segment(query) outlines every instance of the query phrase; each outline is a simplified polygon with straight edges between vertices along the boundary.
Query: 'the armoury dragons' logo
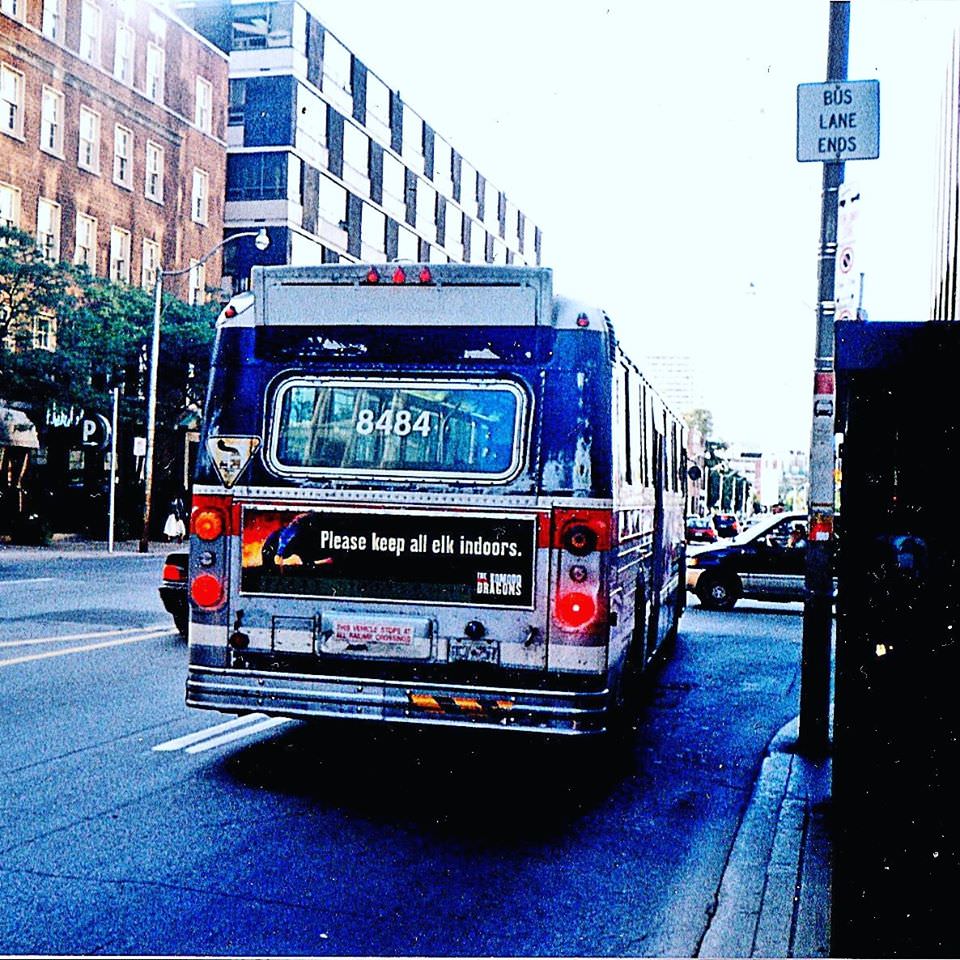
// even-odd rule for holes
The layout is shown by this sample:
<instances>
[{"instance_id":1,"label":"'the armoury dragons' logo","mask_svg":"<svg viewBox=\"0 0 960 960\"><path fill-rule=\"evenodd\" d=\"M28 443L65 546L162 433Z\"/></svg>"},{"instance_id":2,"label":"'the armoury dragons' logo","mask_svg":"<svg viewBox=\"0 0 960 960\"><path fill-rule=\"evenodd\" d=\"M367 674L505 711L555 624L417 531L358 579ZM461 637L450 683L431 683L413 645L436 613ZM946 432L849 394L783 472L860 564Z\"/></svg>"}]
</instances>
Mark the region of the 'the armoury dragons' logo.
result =
<instances>
[{"instance_id":1,"label":"'the armoury dragons' logo","mask_svg":"<svg viewBox=\"0 0 960 960\"><path fill-rule=\"evenodd\" d=\"M228 488L232 487L260 446L261 440L256 436L210 436L207 442L207 449L224 486Z\"/></svg>"}]
</instances>

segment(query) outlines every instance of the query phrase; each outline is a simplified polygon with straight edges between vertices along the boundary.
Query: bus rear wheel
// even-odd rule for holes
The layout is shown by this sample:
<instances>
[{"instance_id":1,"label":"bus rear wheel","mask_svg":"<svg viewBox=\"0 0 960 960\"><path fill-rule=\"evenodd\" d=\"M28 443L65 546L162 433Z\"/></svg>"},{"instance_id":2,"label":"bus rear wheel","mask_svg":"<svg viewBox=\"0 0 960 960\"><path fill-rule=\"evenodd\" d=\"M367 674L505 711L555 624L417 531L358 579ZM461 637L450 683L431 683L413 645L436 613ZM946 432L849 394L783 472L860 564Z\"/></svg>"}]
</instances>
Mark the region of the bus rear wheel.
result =
<instances>
[{"instance_id":1,"label":"bus rear wheel","mask_svg":"<svg viewBox=\"0 0 960 960\"><path fill-rule=\"evenodd\" d=\"M739 596L739 591L736 584L729 578L717 576L711 576L698 585L697 594L703 607L710 610L720 610L725 611L733 609Z\"/></svg>"}]
</instances>

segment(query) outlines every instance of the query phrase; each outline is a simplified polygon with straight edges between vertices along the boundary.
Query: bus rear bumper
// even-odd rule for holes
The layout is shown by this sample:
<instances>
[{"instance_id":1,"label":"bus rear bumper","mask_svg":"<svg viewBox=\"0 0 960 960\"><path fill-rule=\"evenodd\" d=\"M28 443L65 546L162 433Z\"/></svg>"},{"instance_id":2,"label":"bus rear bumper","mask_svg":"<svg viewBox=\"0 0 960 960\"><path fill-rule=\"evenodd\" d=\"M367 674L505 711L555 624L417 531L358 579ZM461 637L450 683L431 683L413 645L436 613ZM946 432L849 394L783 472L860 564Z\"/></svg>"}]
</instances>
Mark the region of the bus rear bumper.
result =
<instances>
[{"instance_id":1,"label":"bus rear bumper","mask_svg":"<svg viewBox=\"0 0 960 960\"><path fill-rule=\"evenodd\" d=\"M302 718L349 718L432 725L481 727L569 735L602 734L608 713L609 691L566 692L487 687L476 687L319 676L191 666L186 685L186 705L235 713L255 711L269 715Z\"/></svg>"}]
</instances>

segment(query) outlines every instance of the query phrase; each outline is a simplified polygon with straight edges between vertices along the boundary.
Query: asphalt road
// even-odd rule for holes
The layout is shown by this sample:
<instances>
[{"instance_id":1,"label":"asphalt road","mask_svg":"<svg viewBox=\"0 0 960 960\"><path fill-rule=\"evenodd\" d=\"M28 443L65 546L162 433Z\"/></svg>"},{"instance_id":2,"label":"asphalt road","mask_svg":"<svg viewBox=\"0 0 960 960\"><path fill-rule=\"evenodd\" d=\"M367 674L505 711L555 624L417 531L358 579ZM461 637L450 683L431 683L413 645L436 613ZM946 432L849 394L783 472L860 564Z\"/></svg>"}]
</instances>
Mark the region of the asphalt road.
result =
<instances>
[{"instance_id":1,"label":"asphalt road","mask_svg":"<svg viewBox=\"0 0 960 960\"><path fill-rule=\"evenodd\" d=\"M378 726L245 721L221 729L232 718L183 706L185 649L155 595L161 556L75 557L0 548L0 885L0 953L693 956L703 935L726 860L769 738L798 711L800 607L748 604L727 615L688 608L673 658L653 677L630 749L611 763L569 746L487 732L390 730Z\"/></svg>"}]
</instances>

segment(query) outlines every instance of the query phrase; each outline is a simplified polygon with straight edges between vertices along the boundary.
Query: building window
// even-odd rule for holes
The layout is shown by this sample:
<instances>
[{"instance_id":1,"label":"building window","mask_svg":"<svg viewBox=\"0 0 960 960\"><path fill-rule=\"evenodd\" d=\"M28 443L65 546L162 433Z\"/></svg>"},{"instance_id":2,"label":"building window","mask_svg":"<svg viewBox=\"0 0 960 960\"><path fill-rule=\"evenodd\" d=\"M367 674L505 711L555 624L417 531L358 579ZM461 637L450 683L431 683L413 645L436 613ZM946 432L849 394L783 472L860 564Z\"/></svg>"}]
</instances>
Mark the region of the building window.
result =
<instances>
[{"instance_id":1,"label":"building window","mask_svg":"<svg viewBox=\"0 0 960 960\"><path fill-rule=\"evenodd\" d=\"M100 148L100 115L86 107L81 107L79 116L78 137L78 166L91 172L99 174Z\"/></svg>"},{"instance_id":2,"label":"building window","mask_svg":"<svg viewBox=\"0 0 960 960\"><path fill-rule=\"evenodd\" d=\"M340 229L346 229L347 191L328 177L321 175L318 187L318 210L320 218Z\"/></svg>"},{"instance_id":3,"label":"building window","mask_svg":"<svg viewBox=\"0 0 960 960\"><path fill-rule=\"evenodd\" d=\"M114 77L127 85L133 85L133 71L135 47L135 35L133 30L127 23L117 22L114 67Z\"/></svg>"},{"instance_id":4,"label":"building window","mask_svg":"<svg viewBox=\"0 0 960 960\"><path fill-rule=\"evenodd\" d=\"M232 46L234 50L254 49L270 47L288 47L292 46L294 4L286 2L237 5L233 7Z\"/></svg>"},{"instance_id":5,"label":"building window","mask_svg":"<svg viewBox=\"0 0 960 960\"><path fill-rule=\"evenodd\" d=\"M392 154L384 152L383 159L382 186L383 190L383 206L392 214L401 218L405 217L405 170L402 163Z\"/></svg>"},{"instance_id":6,"label":"building window","mask_svg":"<svg viewBox=\"0 0 960 960\"><path fill-rule=\"evenodd\" d=\"M366 105L368 122L371 118L389 129L390 123L390 90L378 77L368 71L366 83Z\"/></svg>"},{"instance_id":7,"label":"building window","mask_svg":"<svg viewBox=\"0 0 960 960\"><path fill-rule=\"evenodd\" d=\"M192 305L198 305L204 303L206 298L205 279L205 265L198 261L191 259L190 263L189 280L189 297L188 302Z\"/></svg>"},{"instance_id":8,"label":"building window","mask_svg":"<svg viewBox=\"0 0 960 960\"><path fill-rule=\"evenodd\" d=\"M362 210L361 239L364 247L370 248L370 252L376 254L378 258L385 255L385 230L386 222L385 215L375 208L365 203Z\"/></svg>"},{"instance_id":9,"label":"building window","mask_svg":"<svg viewBox=\"0 0 960 960\"><path fill-rule=\"evenodd\" d=\"M109 277L111 281L129 283L130 275L130 253L131 237L130 232L114 226L111 229Z\"/></svg>"},{"instance_id":10,"label":"building window","mask_svg":"<svg viewBox=\"0 0 960 960\"><path fill-rule=\"evenodd\" d=\"M133 132L127 128L117 125L115 127L113 177L114 182L128 189L132 189Z\"/></svg>"},{"instance_id":11,"label":"building window","mask_svg":"<svg viewBox=\"0 0 960 960\"><path fill-rule=\"evenodd\" d=\"M438 191L446 197L451 197L453 188L452 177L452 154L450 145L439 137L435 137L434 144L434 172L433 179Z\"/></svg>"},{"instance_id":12,"label":"building window","mask_svg":"<svg viewBox=\"0 0 960 960\"><path fill-rule=\"evenodd\" d=\"M213 91L212 84L207 80L201 77L197 77L195 95L195 125L203 132L210 133L212 126L212 103Z\"/></svg>"},{"instance_id":13,"label":"building window","mask_svg":"<svg viewBox=\"0 0 960 960\"><path fill-rule=\"evenodd\" d=\"M152 290L156 283L160 257L160 248L159 243L153 240L144 238L142 245L141 272L141 287L147 290Z\"/></svg>"},{"instance_id":14,"label":"building window","mask_svg":"<svg viewBox=\"0 0 960 960\"><path fill-rule=\"evenodd\" d=\"M60 230L61 210L60 205L50 200L41 197L38 201L37 214L37 245L43 253L44 259L50 262L57 262L60 257Z\"/></svg>"},{"instance_id":15,"label":"building window","mask_svg":"<svg viewBox=\"0 0 960 960\"><path fill-rule=\"evenodd\" d=\"M44 86L42 92L40 146L41 150L62 157L64 130L63 126L64 110L64 99L63 94L48 87Z\"/></svg>"},{"instance_id":16,"label":"building window","mask_svg":"<svg viewBox=\"0 0 960 960\"><path fill-rule=\"evenodd\" d=\"M232 126L235 125L242 125L244 121L244 114L246 87L244 79L229 79L229 93L228 124Z\"/></svg>"},{"instance_id":17,"label":"building window","mask_svg":"<svg viewBox=\"0 0 960 960\"><path fill-rule=\"evenodd\" d=\"M343 179L356 189L368 192L369 188L368 176L369 168L369 138L362 130L350 123L344 123L343 156L345 166Z\"/></svg>"},{"instance_id":18,"label":"building window","mask_svg":"<svg viewBox=\"0 0 960 960\"><path fill-rule=\"evenodd\" d=\"M19 138L23 137L23 114L24 80L23 74L5 65L0 64L0 131Z\"/></svg>"},{"instance_id":19,"label":"building window","mask_svg":"<svg viewBox=\"0 0 960 960\"><path fill-rule=\"evenodd\" d=\"M0 183L0 227L19 228L20 222L20 204L21 190L9 184Z\"/></svg>"},{"instance_id":20,"label":"building window","mask_svg":"<svg viewBox=\"0 0 960 960\"><path fill-rule=\"evenodd\" d=\"M146 151L145 197L158 203L163 203L164 149L151 141L147 141Z\"/></svg>"},{"instance_id":21,"label":"building window","mask_svg":"<svg viewBox=\"0 0 960 960\"><path fill-rule=\"evenodd\" d=\"M398 258L401 260L418 261L418 242L416 234L400 225L398 237Z\"/></svg>"},{"instance_id":22,"label":"building window","mask_svg":"<svg viewBox=\"0 0 960 960\"><path fill-rule=\"evenodd\" d=\"M61 4L62 0L44 0L43 4L42 19L42 33L49 39L57 41L62 39L62 9Z\"/></svg>"},{"instance_id":23,"label":"building window","mask_svg":"<svg viewBox=\"0 0 960 960\"><path fill-rule=\"evenodd\" d=\"M403 110L402 133L402 154L409 164L416 166L419 172L423 171L423 120L404 103Z\"/></svg>"},{"instance_id":24,"label":"building window","mask_svg":"<svg viewBox=\"0 0 960 960\"><path fill-rule=\"evenodd\" d=\"M80 40L79 54L82 59L99 65L100 59L101 31L101 13L100 8L89 0L83 0L81 7Z\"/></svg>"},{"instance_id":25,"label":"building window","mask_svg":"<svg viewBox=\"0 0 960 960\"><path fill-rule=\"evenodd\" d=\"M145 92L147 97L155 103L163 103L164 86L165 55L163 49L153 43L149 43L147 48L146 69L146 79Z\"/></svg>"},{"instance_id":26,"label":"building window","mask_svg":"<svg viewBox=\"0 0 960 960\"><path fill-rule=\"evenodd\" d=\"M226 199L231 201L284 199L287 195L287 153L243 153L227 155L227 176Z\"/></svg>"},{"instance_id":27,"label":"building window","mask_svg":"<svg viewBox=\"0 0 960 960\"><path fill-rule=\"evenodd\" d=\"M0 0L0 12L16 19L23 20L24 0Z\"/></svg>"},{"instance_id":28,"label":"building window","mask_svg":"<svg viewBox=\"0 0 960 960\"><path fill-rule=\"evenodd\" d=\"M209 182L208 173L195 167L193 173L191 208L191 219L195 222L206 225L208 216L208 196Z\"/></svg>"},{"instance_id":29,"label":"building window","mask_svg":"<svg viewBox=\"0 0 960 960\"><path fill-rule=\"evenodd\" d=\"M328 32L324 37L323 60L323 72L324 80L323 89L327 89L327 79L347 93L352 93L351 74L351 54L347 48Z\"/></svg>"},{"instance_id":30,"label":"building window","mask_svg":"<svg viewBox=\"0 0 960 960\"><path fill-rule=\"evenodd\" d=\"M48 314L42 314L35 317L33 321L32 342L34 349L56 350L56 318Z\"/></svg>"},{"instance_id":31,"label":"building window","mask_svg":"<svg viewBox=\"0 0 960 960\"><path fill-rule=\"evenodd\" d=\"M93 273L96 269L97 222L95 218L88 215L78 213L76 220L76 237L74 259L75 264L84 265Z\"/></svg>"},{"instance_id":32,"label":"building window","mask_svg":"<svg viewBox=\"0 0 960 960\"><path fill-rule=\"evenodd\" d=\"M431 241L435 241L437 236L436 223L436 214L437 196L435 191L426 181L418 180L417 185L416 208L416 227L418 232Z\"/></svg>"}]
</instances>

